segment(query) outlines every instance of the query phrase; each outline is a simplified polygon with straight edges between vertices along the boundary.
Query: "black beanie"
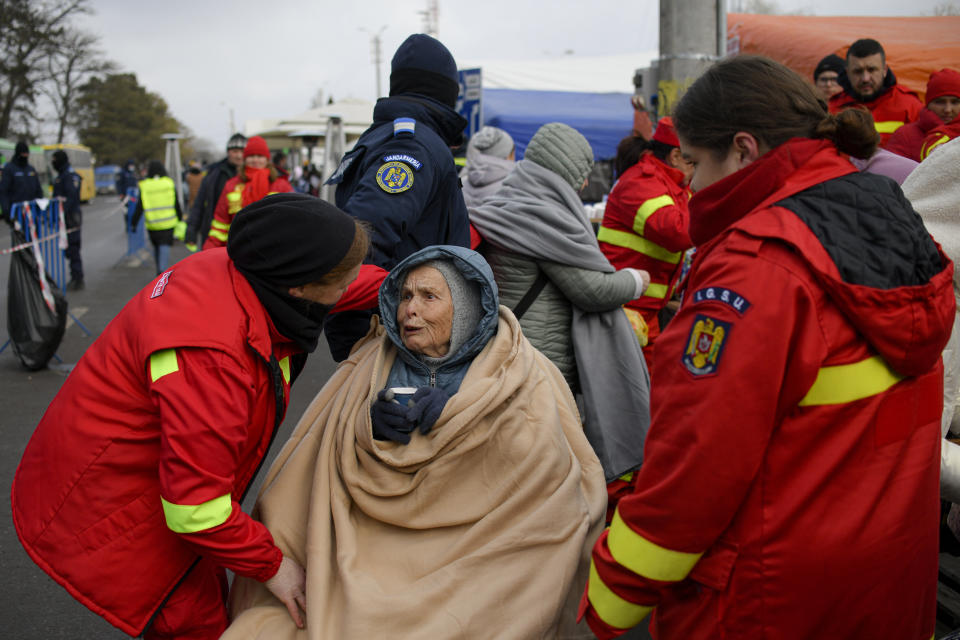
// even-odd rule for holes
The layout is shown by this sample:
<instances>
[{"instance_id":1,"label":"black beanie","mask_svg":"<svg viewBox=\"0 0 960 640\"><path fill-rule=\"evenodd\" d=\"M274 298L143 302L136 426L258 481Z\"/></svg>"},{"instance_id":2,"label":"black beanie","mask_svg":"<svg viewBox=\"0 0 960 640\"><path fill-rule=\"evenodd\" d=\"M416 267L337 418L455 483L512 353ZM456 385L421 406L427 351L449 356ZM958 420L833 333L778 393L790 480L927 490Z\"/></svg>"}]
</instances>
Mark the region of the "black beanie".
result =
<instances>
[{"instance_id":1,"label":"black beanie","mask_svg":"<svg viewBox=\"0 0 960 640\"><path fill-rule=\"evenodd\" d=\"M230 227L227 248L228 255L243 275L252 275L269 284L279 288L295 287L318 281L341 262L353 244L356 228L354 219L330 203L309 195L293 193L282 193L267 196L238 212Z\"/></svg>"},{"instance_id":2,"label":"black beanie","mask_svg":"<svg viewBox=\"0 0 960 640\"><path fill-rule=\"evenodd\" d=\"M415 34L408 37L400 46L392 59L390 81L390 96L408 93L425 95L451 107L455 107L459 89L459 80L456 63L451 53L442 43L428 35L422 34Z\"/></svg>"},{"instance_id":3,"label":"black beanie","mask_svg":"<svg viewBox=\"0 0 960 640\"><path fill-rule=\"evenodd\" d=\"M844 75L846 66L845 61L836 54L829 54L818 63L813 74L814 81L825 71L831 71L835 72L839 75Z\"/></svg>"},{"instance_id":4,"label":"black beanie","mask_svg":"<svg viewBox=\"0 0 960 640\"><path fill-rule=\"evenodd\" d=\"M15 146L15 156L19 156L22 154L29 154L29 148L26 142L22 141L18 141Z\"/></svg>"}]
</instances>

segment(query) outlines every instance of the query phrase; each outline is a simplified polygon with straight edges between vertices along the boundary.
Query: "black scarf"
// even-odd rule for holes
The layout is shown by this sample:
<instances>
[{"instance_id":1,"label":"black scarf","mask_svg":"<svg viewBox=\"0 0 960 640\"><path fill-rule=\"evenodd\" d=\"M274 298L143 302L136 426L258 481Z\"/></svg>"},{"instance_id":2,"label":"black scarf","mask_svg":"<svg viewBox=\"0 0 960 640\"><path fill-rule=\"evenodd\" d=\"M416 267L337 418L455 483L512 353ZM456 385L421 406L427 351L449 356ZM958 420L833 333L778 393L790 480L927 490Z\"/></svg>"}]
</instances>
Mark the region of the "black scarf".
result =
<instances>
[{"instance_id":1,"label":"black scarf","mask_svg":"<svg viewBox=\"0 0 960 640\"><path fill-rule=\"evenodd\" d=\"M293 341L305 352L312 353L316 349L320 335L323 331L324 321L334 305L324 305L292 296L246 270L238 267L238 269L251 285L259 301L263 305L278 331L284 336Z\"/></svg>"}]
</instances>

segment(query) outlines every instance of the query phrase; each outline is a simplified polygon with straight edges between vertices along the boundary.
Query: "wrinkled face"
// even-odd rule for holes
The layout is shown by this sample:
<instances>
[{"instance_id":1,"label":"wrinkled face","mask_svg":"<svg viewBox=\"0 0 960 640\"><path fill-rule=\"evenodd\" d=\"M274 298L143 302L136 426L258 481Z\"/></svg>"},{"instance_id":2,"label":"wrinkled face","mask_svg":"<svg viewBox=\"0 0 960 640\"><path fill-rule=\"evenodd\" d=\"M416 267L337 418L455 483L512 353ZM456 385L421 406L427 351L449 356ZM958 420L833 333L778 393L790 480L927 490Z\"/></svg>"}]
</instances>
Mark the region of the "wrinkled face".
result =
<instances>
[{"instance_id":1,"label":"wrinkled face","mask_svg":"<svg viewBox=\"0 0 960 640\"><path fill-rule=\"evenodd\" d=\"M290 288L289 294L295 297L305 299L318 304L330 306L335 304L341 297L352 282L358 277L361 266L358 264L342 278L333 283L323 284L316 282Z\"/></svg>"},{"instance_id":2,"label":"wrinkled face","mask_svg":"<svg viewBox=\"0 0 960 640\"><path fill-rule=\"evenodd\" d=\"M243 149L238 149L229 149L227 152L228 162L232 165L236 167L240 166L244 162L243 155Z\"/></svg>"},{"instance_id":3,"label":"wrinkled face","mask_svg":"<svg viewBox=\"0 0 960 640\"><path fill-rule=\"evenodd\" d=\"M955 119L960 112L960 97L956 96L942 96L935 99L928 104L927 108L934 113L945 123L949 123Z\"/></svg>"},{"instance_id":4,"label":"wrinkled face","mask_svg":"<svg viewBox=\"0 0 960 640\"><path fill-rule=\"evenodd\" d=\"M847 61L847 74L852 87L862 100L868 101L874 97L881 89L887 70L883 55L879 53L861 58L850 56Z\"/></svg>"},{"instance_id":5,"label":"wrinkled face","mask_svg":"<svg viewBox=\"0 0 960 640\"><path fill-rule=\"evenodd\" d=\"M681 137L681 149L684 159L692 166L692 176L690 180L690 189L694 192L701 190L739 170L741 166L734 153L728 152L723 159L719 159L715 151L704 147L699 147L686 144Z\"/></svg>"},{"instance_id":6,"label":"wrinkled face","mask_svg":"<svg viewBox=\"0 0 960 640\"><path fill-rule=\"evenodd\" d=\"M268 159L264 156L260 155L252 155L245 158L244 162L245 166L255 169L262 169L266 168L268 163Z\"/></svg>"},{"instance_id":7,"label":"wrinkled face","mask_svg":"<svg viewBox=\"0 0 960 640\"><path fill-rule=\"evenodd\" d=\"M454 310L449 288L441 272L431 266L421 266L415 268L408 273L400 291L400 300L397 312L397 321L402 342L411 352L423 354L430 357L441 357L447 354L450 344Z\"/></svg>"},{"instance_id":8,"label":"wrinkled face","mask_svg":"<svg viewBox=\"0 0 960 640\"><path fill-rule=\"evenodd\" d=\"M822 98L827 102L834 95L842 91L842 87L838 84L839 73L832 71L823 71L817 78L815 83L817 91Z\"/></svg>"}]
</instances>

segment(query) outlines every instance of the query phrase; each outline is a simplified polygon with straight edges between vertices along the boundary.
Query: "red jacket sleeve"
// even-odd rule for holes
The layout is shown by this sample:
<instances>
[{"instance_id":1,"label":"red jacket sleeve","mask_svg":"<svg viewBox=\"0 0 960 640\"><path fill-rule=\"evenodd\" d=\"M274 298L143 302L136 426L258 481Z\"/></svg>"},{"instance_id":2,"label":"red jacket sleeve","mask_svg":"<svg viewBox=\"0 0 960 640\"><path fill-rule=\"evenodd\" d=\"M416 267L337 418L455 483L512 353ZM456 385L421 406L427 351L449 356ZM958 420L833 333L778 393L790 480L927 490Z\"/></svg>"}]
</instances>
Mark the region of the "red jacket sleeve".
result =
<instances>
[{"instance_id":1,"label":"red jacket sleeve","mask_svg":"<svg viewBox=\"0 0 960 640\"><path fill-rule=\"evenodd\" d=\"M717 248L693 274L682 308L658 341L651 401L654 412L635 492L621 499L611 525L594 546L590 577L581 612L599 638L612 638L640 622L660 600L663 591L684 580L730 524L760 469L769 439L787 407L795 405L814 380L826 347L817 318L817 293L808 284L810 276L801 261L778 243L756 244L754 255Z\"/></svg>"},{"instance_id":2,"label":"red jacket sleeve","mask_svg":"<svg viewBox=\"0 0 960 640\"><path fill-rule=\"evenodd\" d=\"M213 220L211 223L211 231L217 230L218 226L228 229L231 222L228 212L227 193L232 190L236 183L236 179L231 179L225 186L218 199L215 207ZM226 240L216 236L219 234L209 233L202 249L208 249L218 247L226 246Z\"/></svg>"},{"instance_id":3,"label":"red jacket sleeve","mask_svg":"<svg viewBox=\"0 0 960 640\"><path fill-rule=\"evenodd\" d=\"M167 525L199 554L238 574L265 581L276 573L283 555L268 530L241 510L235 476L240 466L256 465L258 461L242 460L244 455L251 455L247 435L250 408L256 400L252 379L236 361L219 351L194 348L176 349L177 368L152 382L151 393L159 408L161 424L160 488Z\"/></svg>"}]
</instances>

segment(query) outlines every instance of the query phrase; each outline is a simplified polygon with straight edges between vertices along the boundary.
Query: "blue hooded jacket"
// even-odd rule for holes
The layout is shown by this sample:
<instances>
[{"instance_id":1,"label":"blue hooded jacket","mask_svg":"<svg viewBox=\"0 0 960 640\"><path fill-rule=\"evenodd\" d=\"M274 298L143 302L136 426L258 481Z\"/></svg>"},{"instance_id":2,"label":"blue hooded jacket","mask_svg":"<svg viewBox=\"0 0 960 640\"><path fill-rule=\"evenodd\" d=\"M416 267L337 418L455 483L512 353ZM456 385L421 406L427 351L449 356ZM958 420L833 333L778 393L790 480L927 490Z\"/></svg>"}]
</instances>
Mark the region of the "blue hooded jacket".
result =
<instances>
[{"instance_id":1,"label":"blue hooded jacket","mask_svg":"<svg viewBox=\"0 0 960 640\"><path fill-rule=\"evenodd\" d=\"M398 356L388 376L387 387L398 386L420 387L427 386L438 386L451 395L456 393L473 359L497 332L499 305L498 292L491 268L480 254L462 247L447 245L438 245L423 249L405 259L392 270L381 285L379 296L380 318L388 337L398 348ZM414 267L434 260L449 260L467 280L475 282L479 285L481 301L481 316L475 331L448 359L434 369L429 366L403 345L397 320L400 291L407 274Z\"/></svg>"}]
</instances>

